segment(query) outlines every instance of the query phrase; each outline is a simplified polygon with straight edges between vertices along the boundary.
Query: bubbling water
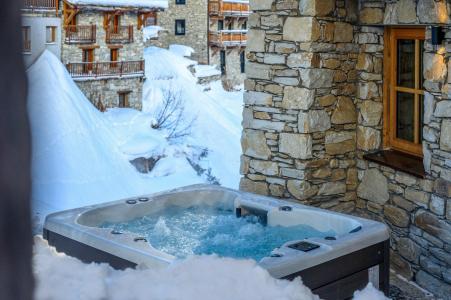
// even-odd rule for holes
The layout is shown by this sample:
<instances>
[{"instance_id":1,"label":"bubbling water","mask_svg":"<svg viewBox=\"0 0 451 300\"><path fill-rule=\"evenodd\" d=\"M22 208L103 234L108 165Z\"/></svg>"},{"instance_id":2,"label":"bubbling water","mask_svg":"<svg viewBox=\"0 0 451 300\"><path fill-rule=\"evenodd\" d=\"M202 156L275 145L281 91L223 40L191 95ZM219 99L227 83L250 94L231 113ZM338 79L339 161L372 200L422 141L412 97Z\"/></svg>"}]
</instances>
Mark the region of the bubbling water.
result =
<instances>
[{"instance_id":1,"label":"bubbling water","mask_svg":"<svg viewBox=\"0 0 451 300\"><path fill-rule=\"evenodd\" d=\"M100 227L126 232L130 232L145 237L154 248L180 258L186 257L190 255L204 255L215 254L222 257L253 259L257 261L270 254L272 250L291 240L300 240L312 237L323 237L336 235L334 231L322 232L308 225L300 225L291 227L265 226L259 223L257 218L252 216L237 218L232 211L218 208L194 207L187 208L171 207L164 211L164 215L149 215L126 222L120 223L105 223Z\"/></svg>"}]
</instances>

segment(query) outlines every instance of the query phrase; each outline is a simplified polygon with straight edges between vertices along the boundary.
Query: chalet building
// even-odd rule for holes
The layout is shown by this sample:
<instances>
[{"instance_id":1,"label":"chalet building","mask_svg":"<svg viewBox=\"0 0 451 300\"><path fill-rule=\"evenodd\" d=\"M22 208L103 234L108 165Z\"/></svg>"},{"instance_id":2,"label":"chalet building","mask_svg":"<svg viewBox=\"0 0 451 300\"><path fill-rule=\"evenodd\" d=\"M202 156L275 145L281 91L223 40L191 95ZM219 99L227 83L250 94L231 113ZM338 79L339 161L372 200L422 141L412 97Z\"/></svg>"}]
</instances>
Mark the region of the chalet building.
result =
<instances>
[{"instance_id":1,"label":"chalet building","mask_svg":"<svg viewBox=\"0 0 451 300\"><path fill-rule=\"evenodd\" d=\"M59 10L59 4L58 0L25 0L22 12L22 26L23 52L24 62L27 67L31 65L45 49L50 51L59 58L61 58L61 20Z\"/></svg>"},{"instance_id":2,"label":"chalet building","mask_svg":"<svg viewBox=\"0 0 451 300\"><path fill-rule=\"evenodd\" d=\"M54 46L54 52L66 66L69 72L79 87L93 104L102 110L109 107L129 107L137 109L142 109L142 92L144 77L144 45L142 27L156 20L156 12L166 7L167 2L163 0L106 1L94 0L27 0L24 10L24 18L28 12L38 16L37 24L43 23L48 24L47 18L42 18L43 8L47 9L46 13L53 13L52 21L58 24L50 31L32 25L27 27L26 18L24 22L24 53L28 47L31 54L29 59L31 63L44 49ZM52 45L47 42L42 46L42 42L34 44L33 39L42 39L41 35L52 40Z\"/></svg>"},{"instance_id":3,"label":"chalet building","mask_svg":"<svg viewBox=\"0 0 451 300\"><path fill-rule=\"evenodd\" d=\"M398 274L417 283L441 299L451 299L451 27L450 2L442 0L251 0L247 46L248 57L242 142L241 190L289 199L329 209L361 215L385 222L391 230L391 266Z\"/></svg>"},{"instance_id":4,"label":"chalet building","mask_svg":"<svg viewBox=\"0 0 451 300\"><path fill-rule=\"evenodd\" d=\"M202 64L215 64L220 68L225 81L229 81L231 85L242 83L245 77L245 49L247 37L247 21L249 14L249 2L246 0L170 0L168 9L163 12L159 13L159 25L169 31L160 38L163 47L167 47L172 44L180 44L192 47L195 51L191 58L196 60Z\"/></svg>"}]
</instances>

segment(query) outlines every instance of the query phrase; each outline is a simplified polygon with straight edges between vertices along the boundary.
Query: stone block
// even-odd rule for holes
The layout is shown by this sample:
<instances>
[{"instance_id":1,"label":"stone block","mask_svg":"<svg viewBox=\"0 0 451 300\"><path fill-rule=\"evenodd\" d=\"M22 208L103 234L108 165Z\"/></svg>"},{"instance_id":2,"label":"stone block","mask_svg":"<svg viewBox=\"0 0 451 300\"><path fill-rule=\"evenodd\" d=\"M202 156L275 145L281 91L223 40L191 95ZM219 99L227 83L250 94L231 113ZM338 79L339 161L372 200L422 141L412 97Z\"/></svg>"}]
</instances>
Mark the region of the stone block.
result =
<instances>
[{"instance_id":1,"label":"stone block","mask_svg":"<svg viewBox=\"0 0 451 300\"><path fill-rule=\"evenodd\" d=\"M325 69L301 69L300 74L303 86L307 88L325 88L332 87L333 84L334 72L333 70Z\"/></svg>"},{"instance_id":2,"label":"stone block","mask_svg":"<svg viewBox=\"0 0 451 300\"><path fill-rule=\"evenodd\" d=\"M364 7L360 12L360 22L363 24L381 24L383 20L384 16L384 14L381 8L373 7Z\"/></svg>"},{"instance_id":3,"label":"stone block","mask_svg":"<svg viewBox=\"0 0 451 300\"><path fill-rule=\"evenodd\" d=\"M274 0L251 0L249 1L250 7L250 9L254 11L265 10L271 10Z\"/></svg>"},{"instance_id":4,"label":"stone block","mask_svg":"<svg viewBox=\"0 0 451 300\"><path fill-rule=\"evenodd\" d=\"M382 205L386 203L389 199L388 184L387 178L377 169L373 168L365 171L361 182L357 190L357 194L360 198Z\"/></svg>"},{"instance_id":5,"label":"stone block","mask_svg":"<svg viewBox=\"0 0 451 300\"><path fill-rule=\"evenodd\" d=\"M423 74L425 79L430 81L437 82L444 82L446 78L447 72L447 67L443 55L438 54L434 53L430 53L426 52L424 55L424 67Z\"/></svg>"},{"instance_id":6,"label":"stone block","mask_svg":"<svg viewBox=\"0 0 451 300\"><path fill-rule=\"evenodd\" d=\"M422 287L428 290L433 291L435 295L442 299L447 299L451 293L451 285L447 284L443 282L439 279L429 274L422 270L420 270L416 275L415 279L418 284Z\"/></svg>"},{"instance_id":7,"label":"stone block","mask_svg":"<svg viewBox=\"0 0 451 300\"><path fill-rule=\"evenodd\" d=\"M451 118L451 100L444 100L437 103L434 113L434 116L444 118Z\"/></svg>"},{"instance_id":8,"label":"stone block","mask_svg":"<svg viewBox=\"0 0 451 300\"><path fill-rule=\"evenodd\" d=\"M338 99L337 105L333 113L331 118L331 122L334 124L344 124L355 123L357 119L356 109L354 104L351 98L347 97L339 96Z\"/></svg>"},{"instance_id":9,"label":"stone block","mask_svg":"<svg viewBox=\"0 0 451 300\"><path fill-rule=\"evenodd\" d=\"M288 56L287 59L287 66L291 68L311 68L318 67L319 65L319 58L317 54L309 52L296 52L298 53L293 53Z\"/></svg>"},{"instance_id":10,"label":"stone block","mask_svg":"<svg viewBox=\"0 0 451 300\"><path fill-rule=\"evenodd\" d=\"M328 196L333 195L343 194L346 193L346 184L343 182L326 182L320 186L320 188L318 192L318 195Z\"/></svg>"},{"instance_id":11,"label":"stone block","mask_svg":"<svg viewBox=\"0 0 451 300\"><path fill-rule=\"evenodd\" d=\"M331 155L342 154L349 152L355 151L356 145L356 137L355 133L349 132L343 131L345 132L327 132L326 134L325 143L326 153Z\"/></svg>"},{"instance_id":12,"label":"stone block","mask_svg":"<svg viewBox=\"0 0 451 300\"><path fill-rule=\"evenodd\" d=\"M445 211L445 199L442 198L435 195L432 195L431 198L430 206L430 210L434 213L441 216L444 215Z\"/></svg>"},{"instance_id":13,"label":"stone block","mask_svg":"<svg viewBox=\"0 0 451 300\"><path fill-rule=\"evenodd\" d=\"M451 225L445 221L440 219L435 215L424 210L420 210L420 211L416 213L414 221L416 226L422 229L433 236L438 238L447 243L451 243Z\"/></svg>"},{"instance_id":14,"label":"stone block","mask_svg":"<svg viewBox=\"0 0 451 300\"><path fill-rule=\"evenodd\" d=\"M321 132L326 131L331 128L330 118L326 111L322 110L311 110L307 112L300 112L298 118L298 129L300 133L306 133Z\"/></svg>"},{"instance_id":15,"label":"stone block","mask_svg":"<svg viewBox=\"0 0 451 300\"><path fill-rule=\"evenodd\" d=\"M295 198L299 200L305 200L310 198L314 196L318 193L318 189L316 186L312 185L306 181L294 180L288 180L287 183L287 188L290 194Z\"/></svg>"},{"instance_id":16,"label":"stone block","mask_svg":"<svg viewBox=\"0 0 451 300\"><path fill-rule=\"evenodd\" d=\"M360 123L361 125L370 126L377 126L379 123L381 119L383 110L383 106L382 103L373 101L364 101L359 105L360 115L361 116Z\"/></svg>"},{"instance_id":17,"label":"stone block","mask_svg":"<svg viewBox=\"0 0 451 300\"><path fill-rule=\"evenodd\" d=\"M258 182L250 180L246 178L241 178L240 183L239 189L242 191L263 195L268 195L268 184L264 182Z\"/></svg>"},{"instance_id":18,"label":"stone block","mask_svg":"<svg viewBox=\"0 0 451 300\"><path fill-rule=\"evenodd\" d=\"M353 38L353 27L351 24L342 22L336 22L335 24L334 37L334 42L339 43L347 43L352 42Z\"/></svg>"},{"instance_id":19,"label":"stone block","mask_svg":"<svg viewBox=\"0 0 451 300\"><path fill-rule=\"evenodd\" d=\"M246 74L249 80L250 79L257 79L270 80L272 76L272 72L269 65L259 64L260 63L247 62L246 67Z\"/></svg>"},{"instance_id":20,"label":"stone block","mask_svg":"<svg viewBox=\"0 0 451 300\"><path fill-rule=\"evenodd\" d=\"M286 109L300 109L305 110L309 110L314 101L315 97L315 91L310 89L288 86L284 88L284 94L282 102L282 107Z\"/></svg>"},{"instance_id":21,"label":"stone block","mask_svg":"<svg viewBox=\"0 0 451 300\"><path fill-rule=\"evenodd\" d=\"M423 207L427 208L429 203L429 194L422 191L416 190L412 188L407 188L405 191L405 198Z\"/></svg>"},{"instance_id":22,"label":"stone block","mask_svg":"<svg viewBox=\"0 0 451 300\"><path fill-rule=\"evenodd\" d=\"M265 136L263 131L252 130L250 129L245 129L242 134L241 143L244 154L251 157L262 159L268 159L271 155L271 151L267 145Z\"/></svg>"},{"instance_id":23,"label":"stone block","mask_svg":"<svg viewBox=\"0 0 451 300\"><path fill-rule=\"evenodd\" d=\"M320 36L320 26L318 22L315 18L309 17L288 17L285 22L283 29L283 40L289 41L300 42L310 42L318 40Z\"/></svg>"},{"instance_id":24,"label":"stone block","mask_svg":"<svg viewBox=\"0 0 451 300\"><path fill-rule=\"evenodd\" d=\"M449 11L447 10L447 6L446 1L442 0L437 1L435 0L418 0L417 10L417 14L421 23L427 24L442 23L449 23Z\"/></svg>"},{"instance_id":25,"label":"stone block","mask_svg":"<svg viewBox=\"0 0 451 300\"><path fill-rule=\"evenodd\" d=\"M384 208L384 214L388 221L392 224L398 227L406 227L409 225L410 219L409 214L405 211L395 206L389 205L385 205Z\"/></svg>"},{"instance_id":26,"label":"stone block","mask_svg":"<svg viewBox=\"0 0 451 300\"><path fill-rule=\"evenodd\" d=\"M300 0L299 3L299 10L301 15L306 16L326 16L330 14L334 11L335 7L335 0Z\"/></svg>"},{"instance_id":27,"label":"stone block","mask_svg":"<svg viewBox=\"0 0 451 300\"><path fill-rule=\"evenodd\" d=\"M369 127L358 126L357 131L357 147L358 149L366 151L370 151L379 149L381 142L381 134L380 130L377 130L373 128Z\"/></svg>"},{"instance_id":28,"label":"stone block","mask_svg":"<svg viewBox=\"0 0 451 300\"><path fill-rule=\"evenodd\" d=\"M399 0L397 4L396 10L397 12L397 19L399 23L407 24L412 23L417 23L416 6L415 0Z\"/></svg>"},{"instance_id":29,"label":"stone block","mask_svg":"<svg viewBox=\"0 0 451 300\"><path fill-rule=\"evenodd\" d=\"M278 164L274 162L268 161L255 160L251 160L250 163L250 168L252 168L255 172L264 174L265 175L273 176L278 175Z\"/></svg>"},{"instance_id":30,"label":"stone block","mask_svg":"<svg viewBox=\"0 0 451 300\"><path fill-rule=\"evenodd\" d=\"M245 104L254 105L271 105L272 103L273 96L270 94L262 92L260 92L248 91L244 93L244 102Z\"/></svg>"},{"instance_id":31,"label":"stone block","mask_svg":"<svg viewBox=\"0 0 451 300\"><path fill-rule=\"evenodd\" d=\"M246 46L246 50L250 52L265 52L265 30L249 29L247 35L248 38Z\"/></svg>"},{"instance_id":32,"label":"stone block","mask_svg":"<svg viewBox=\"0 0 451 300\"><path fill-rule=\"evenodd\" d=\"M451 120L450 120L447 119L442 121L440 137L440 149L444 151L451 151Z\"/></svg>"},{"instance_id":33,"label":"stone block","mask_svg":"<svg viewBox=\"0 0 451 300\"><path fill-rule=\"evenodd\" d=\"M421 253L421 249L419 245L418 245L410 239L408 238L400 238L397 243L397 249L399 254L406 259L411 262L418 264L419 260L419 257Z\"/></svg>"},{"instance_id":34,"label":"stone block","mask_svg":"<svg viewBox=\"0 0 451 300\"><path fill-rule=\"evenodd\" d=\"M286 154L290 155L292 158L305 159L311 158L312 154L312 139L311 135L303 134L281 133L279 137L280 138L279 145L279 151Z\"/></svg>"}]
</instances>

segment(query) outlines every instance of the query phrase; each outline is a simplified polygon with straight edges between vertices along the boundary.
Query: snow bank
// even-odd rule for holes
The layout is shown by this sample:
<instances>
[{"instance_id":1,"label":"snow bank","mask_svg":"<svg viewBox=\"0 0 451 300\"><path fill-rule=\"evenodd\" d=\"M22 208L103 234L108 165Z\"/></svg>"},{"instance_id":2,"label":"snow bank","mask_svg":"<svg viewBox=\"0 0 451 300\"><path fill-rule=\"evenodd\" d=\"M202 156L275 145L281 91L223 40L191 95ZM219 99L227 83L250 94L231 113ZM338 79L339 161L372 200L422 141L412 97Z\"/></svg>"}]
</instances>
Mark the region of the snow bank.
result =
<instances>
[{"instance_id":1,"label":"snow bank","mask_svg":"<svg viewBox=\"0 0 451 300\"><path fill-rule=\"evenodd\" d=\"M204 93L204 87L196 85L197 79L186 67L191 66L196 66L197 63L167 50L155 47L150 47L145 50L146 72L147 79L144 85L143 110L150 113L157 110L162 101L163 93L169 89L180 94L185 104L186 121L196 117L190 136L183 142L187 145L195 147L208 149L208 156L198 162L204 170L211 170L212 175L218 179L222 186L238 189L240 177L239 173L241 148L240 144L243 100L241 91L235 92L227 92L223 90L220 80L211 84L211 91Z\"/></svg>"},{"instance_id":2,"label":"snow bank","mask_svg":"<svg viewBox=\"0 0 451 300\"><path fill-rule=\"evenodd\" d=\"M169 51L170 51L175 54L182 57L190 57L195 51L194 49L188 46L175 44L173 44L169 46Z\"/></svg>"},{"instance_id":3,"label":"snow bank","mask_svg":"<svg viewBox=\"0 0 451 300\"><path fill-rule=\"evenodd\" d=\"M139 300L179 299L188 300L274 300L318 300L319 298L303 285L299 278L293 281L279 280L272 278L267 271L258 266L253 260L237 260L212 256L195 256L177 262L167 268L155 269L117 271L105 264L85 264L74 258L56 252L54 248L49 247L46 241L37 236L35 240L33 267L37 281L36 292L36 300L76 300L80 299L89 300L107 299L116 300L130 299ZM383 294L369 285L365 290L355 293L355 300L386 300Z\"/></svg>"},{"instance_id":4,"label":"snow bank","mask_svg":"<svg viewBox=\"0 0 451 300\"><path fill-rule=\"evenodd\" d=\"M128 160L140 156L169 153L168 159L177 158L184 155L173 149L166 149L167 143L162 134L150 128L151 117L131 109L113 110L103 114L96 109L78 88L62 64L52 53L46 51L27 71L29 82L28 110L32 133L32 190L33 213L36 217L37 231L45 216L53 212L166 190L174 187L204 182L189 165L185 158L185 164L178 163L179 170L162 178L140 175Z\"/></svg>"},{"instance_id":5,"label":"snow bank","mask_svg":"<svg viewBox=\"0 0 451 300\"><path fill-rule=\"evenodd\" d=\"M168 8L168 0L68 0L69 3L81 5L109 6L118 7L126 7L147 8L159 8L164 9Z\"/></svg>"},{"instance_id":6,"label":"snow bank","mask_svg":"<svg viewBox=\"0 0 451 300\"><path fill-rule=\"evenodd\" d=\"M201 78L215 76L219 76L221 75L221 71L215 66L209 65L196 65L195 68L195 75L197 78Z\"/></svg>"},{"instance_id":7,"label":"snow bank","mask_svg":"<svg viewBox=\"0 0 451 300\"><path fill-rule=\"evenodd\" d=\"M148 26L143 28L143 37L144 41L155 38L158 38L159 32L165 29L159 26Z\"/></svg>"}]
</instances>

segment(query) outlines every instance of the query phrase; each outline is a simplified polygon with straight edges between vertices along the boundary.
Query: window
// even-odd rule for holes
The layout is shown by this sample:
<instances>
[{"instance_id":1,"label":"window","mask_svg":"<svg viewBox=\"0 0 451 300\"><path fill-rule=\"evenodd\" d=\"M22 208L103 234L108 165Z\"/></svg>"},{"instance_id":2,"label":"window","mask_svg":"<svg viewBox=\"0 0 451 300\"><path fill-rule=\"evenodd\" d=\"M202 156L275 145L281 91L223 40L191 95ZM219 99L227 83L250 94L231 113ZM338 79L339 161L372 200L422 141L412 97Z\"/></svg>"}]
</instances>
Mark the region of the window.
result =
<instances>
[{"instance_id":1,"label":"window","mask_svg":"<svg viewBox=\"0 0 451 300\"><path fill-rule=\"evenodd\" d=\"M31 27L29 26L23 26L22 29L23 52L31 52L31 39L30 41L31 35Z\"/></svg>"},{"instance_id":2,"label":"window","mask_svg":"<svg viewBox=\"0 0 451 300\"><path fill-rule=\"evenodd\" d=\"M120 108L124 108L129 107L129 103L128 100L130 92L131 91L120 91L122 92L118 92L118 105Z\"/></svg>"},{"instance_id":3,"label":"window","mask_svg":"<svg viewBox=\"0 0 451 300\"><path fill-rule=\"evenodd\" d=\"M384 65L389 66L386 71L386 78L384 88L385 118L384 124L385 146L401 151L420 156L422 155L423 102L424 94L423 81L424 81L422 68L423 64L423 56L425 33L425 28L392 28L386 30L386 37L389 47L386 48Z\"/></svg>"},{"instance_id":4,"label":"window","mask_svg":"<svg viewBox=\"0 0 451 300\"><path fill-rule=\"evenodd\" d=\"M46 43L55 43L56 41L56 34L57 30L56 26L47 26L46 29Z\"/></svg>"},{"instance_id":5,"label":"window","mask_svg":"<svg viewBox=\"0 0 451 300\"><path fill-rule=\"evenodd\" d=\"M175 20L175 35L185 35L185 20Z\"/></svg>"},{"instance_id":6,"label":"window","mask_svg":"<svg viewBox=\"0 0 451 300\"><path fill-rule=\"evenodd\" d=\"M224 21L222 20L218 20L218 31L220 31L224 29Z\"/></svg>"},{"instance_id":7,"label":"window","mask_svg":"<svg viewBox=\"0 0 451 300\"><path fill-rule=\"evenodd\" d=\"M117 63L118 59L119 49L115 48L116 49L110 49L110 55L111 67L116 68L118 64Z\"/></svg>"},{"instance_id":8,"label":"window","mask_svg":"<svg viewBox=\"0 0 451 300\"><path fill-rule=\"evenodd\" d=\"M243 50L240 54L240 69L241 73L245 73L245 53Z\"/></svg>"},{"instance_id":9,"label":"window","mask_svg":"<svg viewBox=\"0 0 451 300\"><path fill-rule=\"evenodd\" d=\"M186 0L175 0L175 4L178 5L182 5L186 4Z\"/></svg>"},{"instance_id":10,"label":"window","mask_svg":"<svg viewBox=\"0 0 451 300\"><path fill-rule=\"evenodd\" d=\"M226 71L226 54L224 50L221 50L220 53L220 64L221 74L224 75L225 75Z\"/></svg>"}]
</instances>

